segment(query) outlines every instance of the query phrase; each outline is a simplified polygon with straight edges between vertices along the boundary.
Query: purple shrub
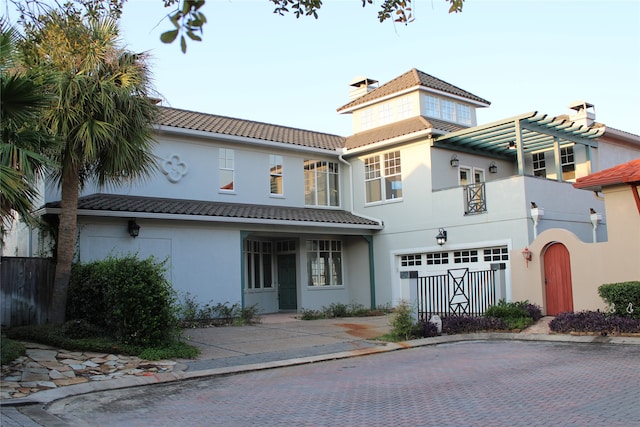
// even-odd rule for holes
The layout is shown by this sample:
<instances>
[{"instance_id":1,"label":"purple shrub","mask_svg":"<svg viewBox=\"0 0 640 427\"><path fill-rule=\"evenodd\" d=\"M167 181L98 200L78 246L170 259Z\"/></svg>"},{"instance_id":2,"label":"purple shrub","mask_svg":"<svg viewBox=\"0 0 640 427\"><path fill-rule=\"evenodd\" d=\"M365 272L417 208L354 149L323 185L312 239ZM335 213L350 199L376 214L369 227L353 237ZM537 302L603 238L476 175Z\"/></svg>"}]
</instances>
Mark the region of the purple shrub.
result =
<instances>
[{"instance_id":1,"label":"purple shrub","mask_svg":"<svg viewBox=\"0 0 640 427\"><path fill-rule=\"evenodd\" d=\"M604 335L615 333L635 333L640 332L640 320L622 316L614 315L608 316L601 312L593 311L583 311L575 313L568 312L557 315L549 324L551 331L560 333L583 332L591 332L600 333Z\"/></svg>"},{"instance_id":2,"label":"purple shrub","mask_svg":"<svg viewBox=\"0 0 640 427\"><path fill-rule=\"evenodd\" d=\"M464 333L469 333L492 330L507 330L508 328L506 324L503 320L492 317L451 316L450 316L444 318L443 321L442 332L450 335Z\"/></svg>"}]
</instances>

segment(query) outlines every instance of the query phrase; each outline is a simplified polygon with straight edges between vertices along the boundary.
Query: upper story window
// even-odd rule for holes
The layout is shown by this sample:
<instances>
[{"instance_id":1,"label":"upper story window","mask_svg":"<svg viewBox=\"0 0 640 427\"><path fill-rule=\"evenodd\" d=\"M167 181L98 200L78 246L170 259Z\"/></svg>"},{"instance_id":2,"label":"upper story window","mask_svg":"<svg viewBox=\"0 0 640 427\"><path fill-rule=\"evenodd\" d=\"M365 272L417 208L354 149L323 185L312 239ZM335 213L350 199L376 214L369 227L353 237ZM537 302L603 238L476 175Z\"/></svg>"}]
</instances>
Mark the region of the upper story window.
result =
<instances>
[{"instance_id":1,"label":"upper story window","mask_svg":"<svg viewBox=\"0 0 640 427\"><path fill-rule=\"evenodd\" d=\"M426 98L426 105L425 114L432 117L436 118L440 118L440 107L439 98L433 96L427 95Z\"/></svg>"},{"instance_id":2,"label":"upper story window","mask_svg":"<svg viewBox=\"0 0 640 427\"><path fill-rule=\"evenodd\" d=\"M304 160L305 205L331 206L339 206L339 165L334 162L315 160Z\"/></svg>"},{"instance_id":3,"label":"upper story window","mask_svg":"<svg viewBox=\"0 0 640 427\"><path fill-rule=\"evenodd\" d=\"M398 120L401 120L409 118L413 116L413 110L410 98L406 96L396 99L396 112Z\"/></svg>"},{"instance_id":4,"label":"upper story window","mask_svg":"<svg viewBox=\"0 0 640 427\"><path fill-rule=\"evenodd\" d=\"M567 147L562 147L560 151L561 162L562 172L562 179L566 181L575 179L575 172L574 149L572 145Z\"/></svg>"},{"instance_id":5,"label":"upper story window","mask_svg":"<svg viewBox=\"0 0 640 427\"><path fill-rule=\"evenodd\" d=\"M456 117L455 116L455 106L454 102L447 100L442 100L441 103L441 115L442 119L449 121L455 121Z\"/></svg>"},{"instance_id":6,"label":"upper story window","mask_svg":"<svg viewBox=\"0 0 640 427\"><path fill-rule=\"evenodd\" d=\"M280 155L270 155L270 194L275 195L283 195L283 157Z\"/></svg>"},{"instance_id":7,"label":"upper story window","mask_svg":"<svg viewBox=\"0 0 640 427\"><path fill-rule=\"evenodd\" d=\"M387 102L382 104L379 107L379 125L382 125L387 124L393 121L393 107L391 103Z\"/></svg>"},{"instance_id":8,"label":"upper story window","mask_svg":"<svg viewBox=\"0 0 640 427\"><path fill-rule=\"evenodd\" d=\"M471 125L471 109L468 105L460 104L456 104L456 116L457 122L465 124Z\"/></svg>"},{"instance_id":9,"label":"upper story window","mask_svg":"<svg viewBox=\"0 0 640 427\"><path fill-rule=\"evenodd\" d=\"M376 123L376 119L375 110L372 108L368 108L364 110L363 110L360 117L361 125L362 129L369 129L375 127Z\"/></svg>"},{"instance_id":10,"label":"upper story window","mask_svg":"<svg viewBox=\"0 0 640 427\"><path fill-rule=\"evenodd\" d=\"M364 160L365 166L366 203L369 203L402 198L401 159L399 150L381 155L377 155L369 157Z\"/></svg>"},{"instance_id":11,"label":"upper story window","mask_svg":"<svg viewBox=\"0 0 640 427\"><path fill-rule=\"evenodd\" d=\"M534 153L532 156L533 170L534 176L538 176L541 177L546 178L546 168L545 153Z\"/></svg>"},{"instance_id":12,"label":"upper story window","mask_svg":"<svg viewBox=\"0 0 640 427\"><path fill-rule=\"evenodd\" d=\"M341 241L337 240L307 240L306 245L308 282L308 286L342 286L342 262Z\"/></svg>"},{"instance_id":13,"label":"upper story window","mask_svg":"<svg viewBox=\"0 0 640 427\"><path fill-rule=\"evenodd\" d=\"M473 125L471 105L455 102L451 100L442 98L432 95L424 95L424 112L425 116L441 119L466 125Z\"/></svg>"},{"instance_id":14,"label":"upper story window","mask_svg":"<svg viewBox=\"0 0 640 427\"><path fill-rule=\"evenodd\" d=\"M234 191L234 150L226 148L220 148L219 153L219 166L220 190L227 191Z\"/></svg>"}]
</instances>

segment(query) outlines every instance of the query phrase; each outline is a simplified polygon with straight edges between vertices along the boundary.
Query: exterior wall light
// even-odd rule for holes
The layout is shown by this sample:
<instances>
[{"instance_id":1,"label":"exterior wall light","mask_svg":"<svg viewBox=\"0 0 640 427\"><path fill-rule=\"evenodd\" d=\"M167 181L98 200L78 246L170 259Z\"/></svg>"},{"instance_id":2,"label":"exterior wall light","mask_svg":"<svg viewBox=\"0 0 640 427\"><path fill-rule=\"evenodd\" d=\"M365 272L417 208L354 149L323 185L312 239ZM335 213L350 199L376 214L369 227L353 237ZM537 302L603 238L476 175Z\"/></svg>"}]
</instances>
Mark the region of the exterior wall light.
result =
<instances>
[{"instance_id":1,"label":"exterior wall light","mask_svg":"<svg viewBox=\"0 0 640 427\"><path fill-rule=\"evenodd\" d=\"M532 252L527 248L529 247L525 247L521 252L524 259L527 267L528 267L528 262L532 260Z\"/></svg>"},{"instance_id":2,"label":"exterior wall light","mask_svg":"<svg viewBox=\"0 0 640 427\"><path fill-rule=\"evenodd\" d=\"M437 244L441 246L445 244L447 240L447 231L442 228L439 229L439 233L436 237L436 240Z\"/></svg>"},{"instance_id":3,"label":"exterior wall light","mask_svg":"<svg viewBox=\"0 0 640 427\"><path fill-rule=\"evenodd\" d=\"M507 148L511 150L512 150L516 149L516 145L515 141L510 141Z\"/></svg>"},{"instance_id":4,"label":"exterior wall light","mask_svg":"<svg viewBox=\"0 0 640 427\"><path fill-rule=\"evenodd\" d=\"M453 154L450 160L450 163L451 167L458 167L459 163L459 159L458 159L456 154Z\"/></svg>"},{"instance_id":5,"label":"exterior wall light","mask_svg":"<svg viewBox=\"0 0 640 427\"><path fill-rule=\"evenodd\" d=\"M494 163L496 162L491 162L489 166L489 172L494 174L497 173L498 169L496 164Z\"/></svg>"},{"instance_id":6,"label":"exterior wall light","mask_svg":"<svg viewBox=\"0 0 640 427\"><path fill-rule=\"evenodd\" d=\"M136 222L135 219L133 220L129 220L128 225L128 232L131 237L135 238L139 235L140 227Z\"/></svg>"}]
</instances>

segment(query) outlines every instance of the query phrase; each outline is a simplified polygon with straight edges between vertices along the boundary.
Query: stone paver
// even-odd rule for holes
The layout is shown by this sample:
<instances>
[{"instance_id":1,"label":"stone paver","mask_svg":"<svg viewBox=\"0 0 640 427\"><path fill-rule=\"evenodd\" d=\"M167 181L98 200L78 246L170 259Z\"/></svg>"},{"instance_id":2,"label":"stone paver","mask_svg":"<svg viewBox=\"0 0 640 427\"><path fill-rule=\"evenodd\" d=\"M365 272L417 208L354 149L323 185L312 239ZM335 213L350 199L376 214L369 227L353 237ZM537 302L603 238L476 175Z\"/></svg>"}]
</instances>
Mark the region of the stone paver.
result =
<instances>
[{"instance_id":1,"label":"stone paver","mask_svg":"<svg viewBox=\"0 0 640 427\"><path fill-rule=\"evenodd\" d=\"M393 425L484 426L623 426L636 425L640 417L640 346L510 341L473 341L416 348L373 355L255 372L124 390L114 390L70 398L53 404L48 410L73 425L103 425L208 426L284 425L317 426L354 425L381 426Z\"/></svg>"}]
</instances>

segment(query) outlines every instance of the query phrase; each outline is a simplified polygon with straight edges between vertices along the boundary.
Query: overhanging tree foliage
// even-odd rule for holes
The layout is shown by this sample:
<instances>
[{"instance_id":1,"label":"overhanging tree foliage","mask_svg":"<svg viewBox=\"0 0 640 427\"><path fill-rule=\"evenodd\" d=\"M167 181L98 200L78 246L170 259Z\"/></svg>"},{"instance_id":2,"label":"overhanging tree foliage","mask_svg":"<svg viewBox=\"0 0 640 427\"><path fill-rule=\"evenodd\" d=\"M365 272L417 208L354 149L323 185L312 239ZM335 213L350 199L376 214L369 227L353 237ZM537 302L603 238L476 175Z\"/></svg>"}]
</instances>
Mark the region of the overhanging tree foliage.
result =
<instances>
[{"instance_id":1,"label":"overhanging tree foliage","mask_svg":"<svg viewBox=\"0 0 640 427\"><path fill-rule=\"evenodd\" d=\"M160 38L163 43L172 43L179 39L182 52L186 52L188 39L192 41L202 41L203 28L207 21L206 17L202 10L207 0L156 0L162 2L165 8L171 9L166 17L174 28L163 32ZM318 12L323 6L323 0L266 0L275 6L274 13L281 15L292 13L296 18L311 16L317 19L319 16ZM381 22L391 19L395 22L406 24L414 20L412 9L412 0L382 0L377 18ZM124 3L128 0L71 0L83 6L91 16L107 13L116 19L120 17ZM10 0L15 4L23 16L33 16L35 11L43 8L43 0ZM449 13L456 13L462 11L464 0L443 0L450 4ZM362 7L373 4L375 0L351 0L361 2ZM58 0L54 2L59 5Z\"/></svg>"}]
</instances>

